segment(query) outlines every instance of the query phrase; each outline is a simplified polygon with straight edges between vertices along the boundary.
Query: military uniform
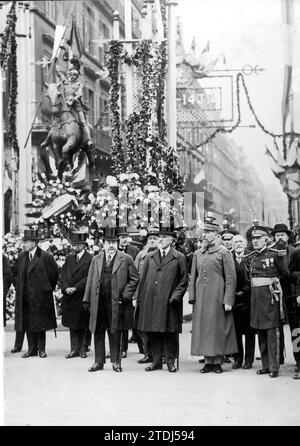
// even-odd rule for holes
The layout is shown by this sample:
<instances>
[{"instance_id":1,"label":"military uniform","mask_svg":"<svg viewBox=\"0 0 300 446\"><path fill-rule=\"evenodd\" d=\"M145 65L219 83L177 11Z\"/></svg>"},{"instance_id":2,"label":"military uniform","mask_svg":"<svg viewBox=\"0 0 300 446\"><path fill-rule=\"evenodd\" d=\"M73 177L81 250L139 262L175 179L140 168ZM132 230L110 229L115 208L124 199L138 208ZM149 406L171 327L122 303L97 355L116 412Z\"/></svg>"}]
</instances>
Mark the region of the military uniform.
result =
<instances>
[{"instance_id":1,"label":"military uniform","mask_svg":"<svg viewBox=\"0 0 300 446\"><path fill-rule=\"evenodd\" d=\"M250 326L257 331L263 369L277 374L279 370L279 334L280 320L284 318L282 298L282 293L279 278L289 275L286 263L283 258L279 255L276 249L265 246L260 251L254 250L245 256L247 278L251 288L251 299Z\"/></svg>"}]
</instances>

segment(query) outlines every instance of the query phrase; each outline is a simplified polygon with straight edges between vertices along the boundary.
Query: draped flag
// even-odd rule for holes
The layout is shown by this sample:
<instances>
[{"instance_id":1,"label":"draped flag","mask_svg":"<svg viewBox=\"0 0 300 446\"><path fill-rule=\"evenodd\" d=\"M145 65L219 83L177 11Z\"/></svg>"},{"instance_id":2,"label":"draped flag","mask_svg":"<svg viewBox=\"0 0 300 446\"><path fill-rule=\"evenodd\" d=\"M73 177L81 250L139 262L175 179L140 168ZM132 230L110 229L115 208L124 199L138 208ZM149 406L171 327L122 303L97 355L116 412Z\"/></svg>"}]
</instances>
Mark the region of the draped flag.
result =
<instances>
[{"instance_id":1,"label":"draped flag","mask_svg":"<svg viewBox=\"0 0 300 446\"><path fill-rule=\"evenodd\" d=\"M284 40L285 42L285 57L284 76L284 80L282 102L283 134L286 130L287 120L290 114L291 130L293 127L293 108L292 85L293 55L293 35L294 13L294 0L282 0L282 11L284 31L285 36Z\"/></svg>"},{"instance_id":2,"label":"draped flag","mask_svg":"<svg viewBox=\"0 0 300 446\"><path fill-rule=\"evenodd\" d=\"M63 39L66 29L65 19L62 8L57 8L56 21L56 25L52 55L51 61L55 59L57 57L58 51Z\"/></svg>"},{"instance_id":3,"label":"draped flag","mask_svg":"<svg viewBox=\"0 0 300 446\"><path fill-rule=\"evenodd\" d=\"M69 37L66 42L67 44L70 48L69 52L70 52L70 60L73 56L79 59L81 58L83 51L83 44L81 39L79 30L74 15L72 18L72 23Z\"/></svg>"}]
</instances>

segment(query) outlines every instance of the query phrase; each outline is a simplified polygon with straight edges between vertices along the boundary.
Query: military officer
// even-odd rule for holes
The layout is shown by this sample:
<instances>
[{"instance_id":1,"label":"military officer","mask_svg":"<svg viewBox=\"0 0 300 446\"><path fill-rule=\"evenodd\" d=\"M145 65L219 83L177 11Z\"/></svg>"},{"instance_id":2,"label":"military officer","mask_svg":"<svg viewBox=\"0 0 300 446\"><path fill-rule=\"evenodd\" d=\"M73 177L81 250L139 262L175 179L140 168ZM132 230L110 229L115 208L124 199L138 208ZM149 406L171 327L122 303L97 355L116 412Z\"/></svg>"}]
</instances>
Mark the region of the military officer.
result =
<instances>
[{"instance_id":1,"label":"military officer","mask_svg":"<svg viewBox=\"0 0 300 446\"><path fill-rule=\"evenodd\" d=\"M268 374L273 378L277 377L279 372L279 353L280 343L279 334L280 320L284 318L282 296L282 291L279 279L281 277L287 277L289 274L286 263L283 258L279 256L276 249L267 247L268 231L266 227L258 225L251 230L251 239L254 250L245 256L246 263L245 270L248 282L251 288L251 297L250 326L257 331L262 363L262 368L256 371L258 375Z\"/></svg>"}]
</instances>

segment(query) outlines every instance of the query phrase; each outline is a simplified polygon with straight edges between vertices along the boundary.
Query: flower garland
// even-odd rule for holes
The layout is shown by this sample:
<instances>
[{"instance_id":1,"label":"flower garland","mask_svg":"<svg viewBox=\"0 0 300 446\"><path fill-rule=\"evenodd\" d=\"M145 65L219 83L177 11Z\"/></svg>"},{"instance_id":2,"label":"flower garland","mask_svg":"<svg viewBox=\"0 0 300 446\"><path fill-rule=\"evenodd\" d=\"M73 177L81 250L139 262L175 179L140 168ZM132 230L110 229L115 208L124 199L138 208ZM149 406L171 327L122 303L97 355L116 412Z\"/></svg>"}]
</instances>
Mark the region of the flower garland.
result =
<instances>
[{"instance_id":1,"label":"flower garland","mask_svg":"<svg viewBox=\"0 0 300 446\"><path fill-rule=\"evenodd\" d=\"M8 114L9 118L8 135L9 142L12 146L18 162L19 158L19 147L16 128L16 110L17 106L18 84L17 57L16 23L17 22L16 7L16 2L13 1L11 8L7 17L7 23L2 36L0 58L0 66L3 71L8 71L10 80L9 89L9 97Z\"/></svg>"}]
</instances>

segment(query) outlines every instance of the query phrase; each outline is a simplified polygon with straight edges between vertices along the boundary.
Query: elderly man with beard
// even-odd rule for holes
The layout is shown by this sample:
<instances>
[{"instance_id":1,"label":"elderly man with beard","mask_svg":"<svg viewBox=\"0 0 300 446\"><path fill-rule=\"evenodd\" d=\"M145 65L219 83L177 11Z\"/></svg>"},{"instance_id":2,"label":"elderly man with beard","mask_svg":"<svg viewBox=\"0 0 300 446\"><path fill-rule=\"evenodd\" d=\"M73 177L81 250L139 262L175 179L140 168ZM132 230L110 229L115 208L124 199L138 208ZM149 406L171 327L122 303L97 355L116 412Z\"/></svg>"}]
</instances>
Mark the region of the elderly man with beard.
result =
<instances>
[{"instance_id":1,"label":"elderly man with beard","mask_svg":"<svg viewBox=\"0 0 300 446\"><path fill-rule=\"evenodd\" d=\"M206 373L213 371L217 373L223 373L222 364L225 355L233 354L238 351L232 310L235 301L236 275L233 258L230 252L223 246L217 243L219 226L214 222L215 218L209 214L205 217L203 237L205 241L202 248L195 252L192 265L189 295L189 302L194 306L193 311L191 355L204 356L205 366L199 372Z\"/></svg>"},{"instance_id":2,"label":"elderly man with beard","mask_svg":"<svg viewBox=\"0 0 300 446\"><path fill-rule=\"evenodd\" d=\"M174 231L170 228L162 228L160 231L159 249L149 253L145 259L140 280L138 299L140 306L138 325L138 330L146 332L150 343L153 356L153 363L146 367L145 371L149 372L162 369L162 358L165 358L169 372L173 373L178 371L175 365L175 360L178 353L178 336L182 328L182 300L187 287L186 261L184 255L171 246L174 241Z\"/></svg>"},{"instance_id":3,"label":"elderly man with beard","mask_svg":"<svg viewBox=\"0 0 300 446\"><path fill-rule=\"evenodd\" d=\"M89 372L94 372L103 369L105 361L105 333L108 332L110 347L110 355L114 372L122 372L120 351L121 345L121 331L133 328L133 311L132 298L137 287L139 278L132 257L118 250L118 236L116 232L116 228L105 228L104 239L104 250L97 255L92 260L89 270L85 292L83 300L83 305L86 310L90 310L90 318L89 325L90 331L94 334L95 352L95 363L89 368Z\"/></svg>"},{"instance_id":4,"label":"elderly man with beard","mask_svg":"<svg viewBox=\"0 0 300 446\"><path fill-rule=\"evenodd\" d=\"M245 267L244 252L246 245L246 241L242 235L235 235L233 239L233 256L237 277L237 283L235 293L235 303L233 310L238 349L238 353L234 357L234 363L232 367L233 369L237 369L243 367L243 369L251 369L254 360L255 346L255 331L250 326L250 291L247 284L244 271ZM245 353L244 355L243 339L243 335L245 335ZM243 359L245 359L244 366L243 363Z\"/></svg>"},{"instance_id":5,"label":"elderly man with beard","mask_svg":"<svg viewBox=\"0 0 300 446\"><path fill-rule=\"evenodd\" d=\"M293 348L293 352L296 364L294 379L300 379L300 352L299 347L297 344L297 339L299 339L300 331L300 299L299 295L300 269L300 249L292 246L288 244L291 233L288 229L286 225L282 223L278 223L274 227L272 234L275 240L276 245L275 246L278 250L279 255L283 255L286 259L290 273L290 277L285 277L280 280L283 292L283 296L287 313L287 317L290 328Z\"/></svg>"},{"instance_id":6,"label":"elderly man with beard","mask_svg":"<svg viewBox=\"0 0 300 446\"><path fill-rule=\"evenodd\" d=\"M254 250L245 256L246 261L245 270L247 276L247 280L251 288L251 301L250 326L257 331L262 363L262 368L256 371L260 375L268 374L272 378L278 377L279 372L280 362L279 358L280 338L279 332L280 322L284 317L282 295L282 291L279 278L284 277L289 277L289 273L284 256L280 256L277 250L267 246L268 234L268 229L263 226L256 226L251 231L251 239Z\"/></svg>"}]
</instances>

